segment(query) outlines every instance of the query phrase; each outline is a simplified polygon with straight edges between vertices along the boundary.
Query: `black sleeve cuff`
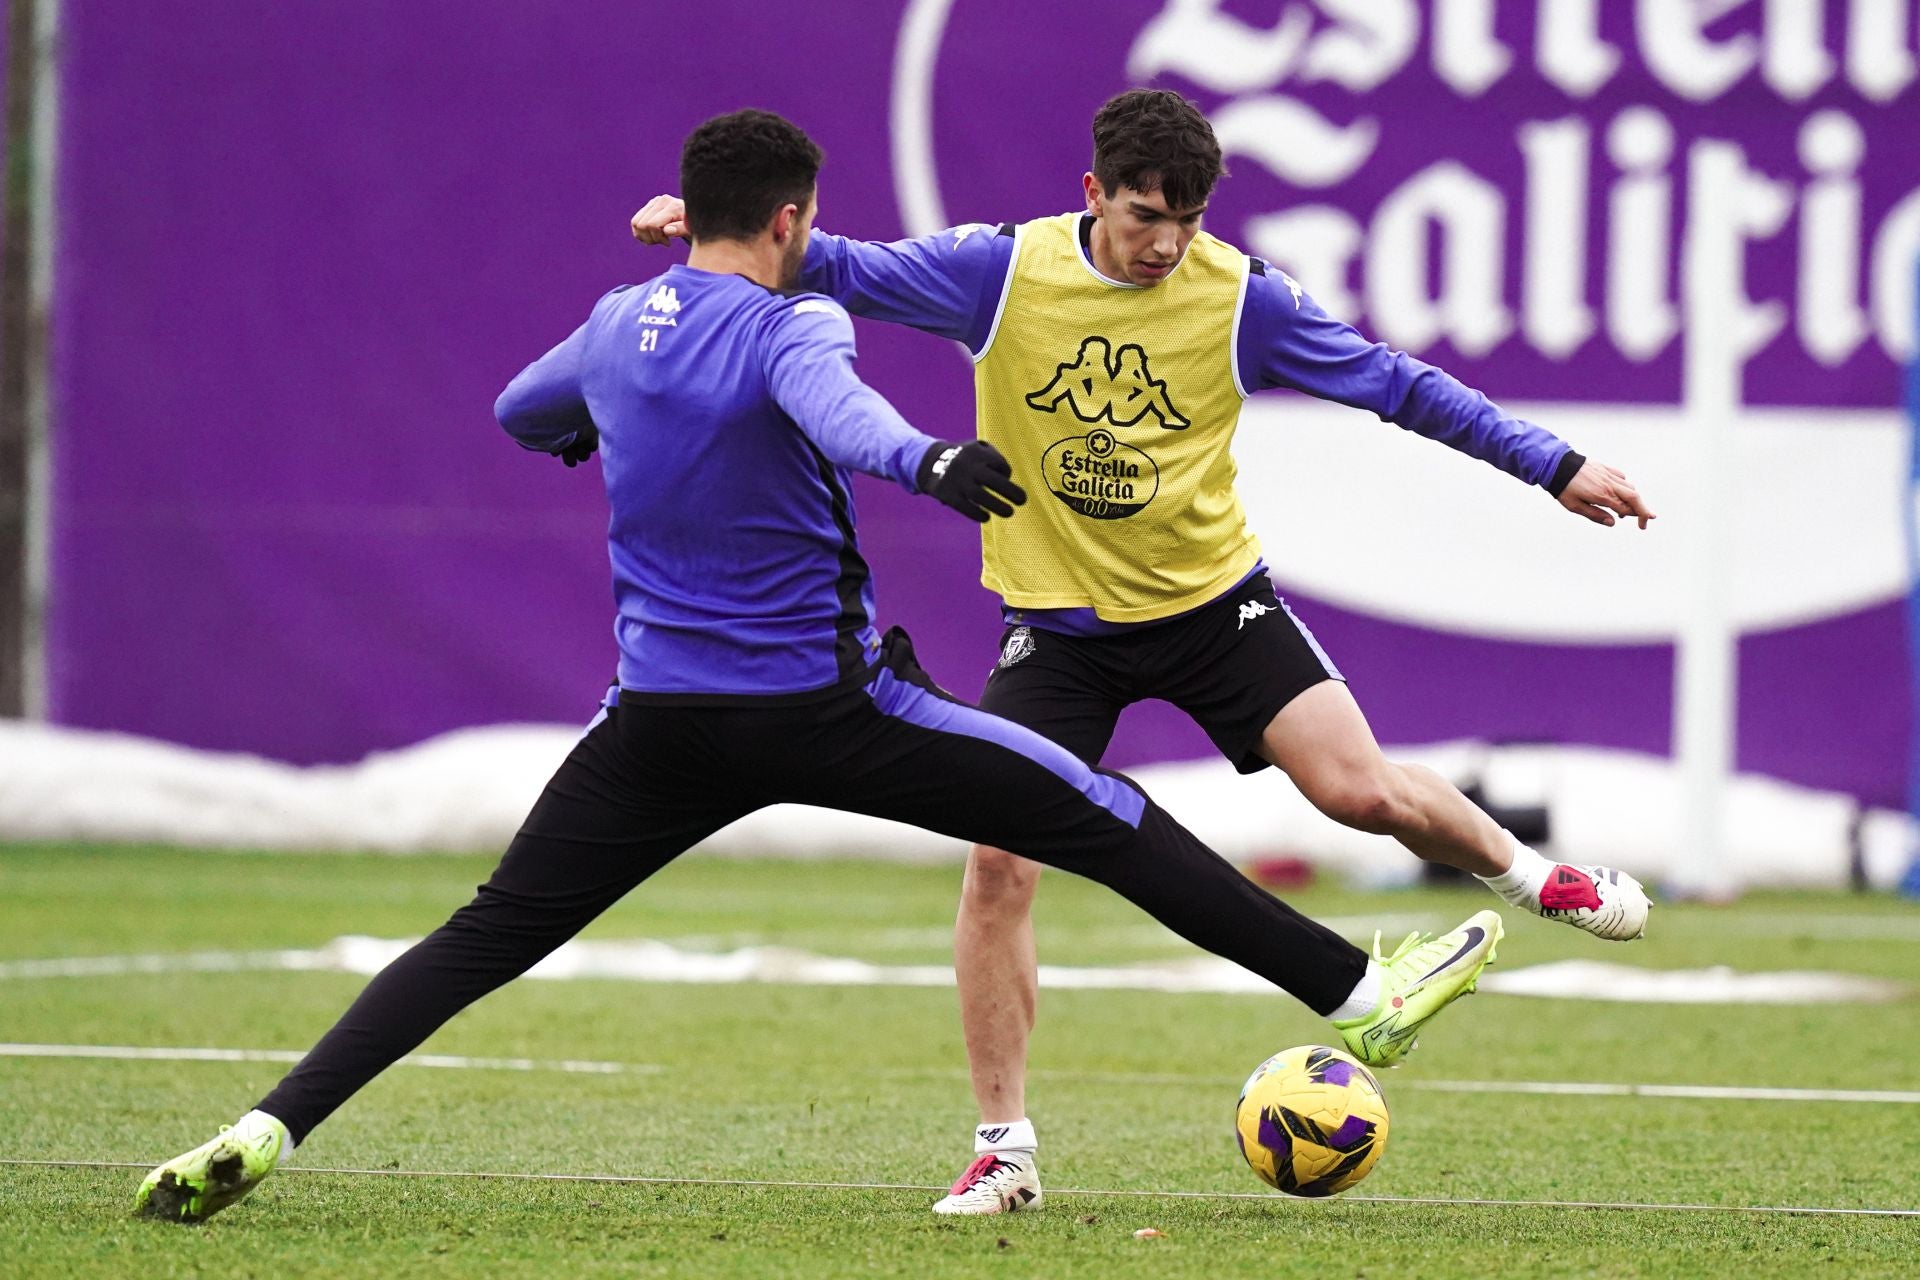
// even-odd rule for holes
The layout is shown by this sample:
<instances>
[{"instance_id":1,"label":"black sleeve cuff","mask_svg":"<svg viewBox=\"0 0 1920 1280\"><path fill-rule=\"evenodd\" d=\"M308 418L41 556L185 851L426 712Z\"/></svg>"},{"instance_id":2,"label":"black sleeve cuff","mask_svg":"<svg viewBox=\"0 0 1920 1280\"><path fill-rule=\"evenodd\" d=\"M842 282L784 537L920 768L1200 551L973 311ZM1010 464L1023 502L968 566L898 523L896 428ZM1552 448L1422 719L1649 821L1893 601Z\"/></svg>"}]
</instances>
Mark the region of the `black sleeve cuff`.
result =
<instances>
[{"instance_id":1,"label":"black sleeve cuff","mask_svg":"<svg viewBox=\"0 0 1920 1280\"><path fill-rule=\"evenodd\" d=\"M1577 473L1586 464L1587 458L1570 448L1563 456L1545 487L1551 496L1559 498Z\"/></svg>"}]
</instances>

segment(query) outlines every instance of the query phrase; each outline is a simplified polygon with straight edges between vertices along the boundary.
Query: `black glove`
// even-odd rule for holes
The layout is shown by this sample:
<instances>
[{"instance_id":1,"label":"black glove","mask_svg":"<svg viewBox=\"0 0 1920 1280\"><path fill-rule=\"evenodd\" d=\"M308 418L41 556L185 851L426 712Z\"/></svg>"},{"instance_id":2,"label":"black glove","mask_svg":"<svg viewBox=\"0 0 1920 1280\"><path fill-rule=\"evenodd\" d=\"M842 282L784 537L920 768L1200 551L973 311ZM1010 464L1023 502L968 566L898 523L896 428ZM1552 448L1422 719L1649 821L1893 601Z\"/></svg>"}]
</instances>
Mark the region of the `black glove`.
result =
<instances>
[{"instance_id":1,"label":"black glove","mask_svg":"<svg viewBox=\"0 0 1920 1280\"><path fill-rule=\"evenodd\" d=\"M937 442L927 450L917 470L917 488L976 522L985 523L991 515L1011 516L1012 507L1026 502L1026 492L1012 480L1010 464L992 444L977 440L959 444Z\"/></svg>"},{"instance_id":2,"label":"black glove","mask_svg":"<svg viewBox=\"0 0 1920 1280\"><path fill-rule=\"evenodd\" d=\"M550 451L550 455L561 459L569 469L585 461L596 452L599 441L597 427L589 423L576 436L572 442L558 449Z\"/></svg>"}]
</instances>

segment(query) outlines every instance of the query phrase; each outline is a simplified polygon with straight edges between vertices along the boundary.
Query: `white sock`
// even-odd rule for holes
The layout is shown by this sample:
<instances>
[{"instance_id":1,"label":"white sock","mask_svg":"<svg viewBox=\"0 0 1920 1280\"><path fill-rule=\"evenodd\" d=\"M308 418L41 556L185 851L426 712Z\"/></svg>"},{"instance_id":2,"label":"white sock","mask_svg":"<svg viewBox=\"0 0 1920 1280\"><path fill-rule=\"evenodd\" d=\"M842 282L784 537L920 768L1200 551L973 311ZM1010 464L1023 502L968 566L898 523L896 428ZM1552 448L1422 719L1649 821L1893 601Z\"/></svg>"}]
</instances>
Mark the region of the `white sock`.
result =
<instances>
[{"instance_id":1,"label":"white sock","mask_svg":"<svg viewBox=\"0 0 1920 1280\"><path fill-rule=\"evenodd\" d=\"M1507 871L1493 877L1477 877L1502 899L1516 907L1538 912L1541 891L1556 864L1514 839L1512 864Z\"/></svg>"},{"instance_id":2,"label":"white sock","mask_svg":"<svg viewBox=\"0 0 1920 1280\"><path fill-rule=\"evenodd\" d=\"M282 1158L292 1153L296 1145L285 1125L275 1117L256 1109L245 1114L233 1125L235 1132L250 1137L257 1136L263 1132L276 1128L282 1136Z\"/></svg>"},{"instance_id":3,"label":"white sock","mask_svg":"<svg viewBox=\"0 0 1920 1280\"><path fill-rule=\"evenodd\" d=\"M1345 1001L1328 1015L1329 1020L1337 1024L1362 1019L1371 1015L1379 1006L1383 987L1382 970L1378 963L1370 959L1365 972Z\"/></svg>"},{"instance_id":4,"label":"white sock","mask_svg":"<svg viewBox=\"0 0 1920 1280\"><path fill-rule=\"evenodd\" d=\"M1028 1118L1024 1117L1016 1121L984 1123L977 1126L973 1137L976 1154L1017 1151L1030 1153L1037 1150L1037 1138L1033 1124Z\"/></svg>"}]
</instances>

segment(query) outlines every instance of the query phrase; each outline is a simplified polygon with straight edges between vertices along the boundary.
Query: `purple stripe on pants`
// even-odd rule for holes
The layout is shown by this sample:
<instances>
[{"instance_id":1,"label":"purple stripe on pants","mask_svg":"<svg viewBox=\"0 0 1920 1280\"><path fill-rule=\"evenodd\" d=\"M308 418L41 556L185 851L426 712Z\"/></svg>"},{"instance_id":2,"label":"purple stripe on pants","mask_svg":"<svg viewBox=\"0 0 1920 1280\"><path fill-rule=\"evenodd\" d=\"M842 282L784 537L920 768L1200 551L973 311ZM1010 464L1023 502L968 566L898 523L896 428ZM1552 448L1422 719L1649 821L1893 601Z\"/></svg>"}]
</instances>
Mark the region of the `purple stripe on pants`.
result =
<instances>
[{"instance_id":1,"label":"purple stripe on pants","mask_svg":"<svg viewBox=\"0 0 1920 1280\"><path fill-rule=\"evenodd\" d=\"M1132 828L1139 827L1145 804L1144 795L1114 777L1096 772L1066 749L1032 731L967 704L950 701L900 679L891 671L882 669L866 690L882 714L931 730L995 743L1042 766Z\"/></svg>"}]
</instances>

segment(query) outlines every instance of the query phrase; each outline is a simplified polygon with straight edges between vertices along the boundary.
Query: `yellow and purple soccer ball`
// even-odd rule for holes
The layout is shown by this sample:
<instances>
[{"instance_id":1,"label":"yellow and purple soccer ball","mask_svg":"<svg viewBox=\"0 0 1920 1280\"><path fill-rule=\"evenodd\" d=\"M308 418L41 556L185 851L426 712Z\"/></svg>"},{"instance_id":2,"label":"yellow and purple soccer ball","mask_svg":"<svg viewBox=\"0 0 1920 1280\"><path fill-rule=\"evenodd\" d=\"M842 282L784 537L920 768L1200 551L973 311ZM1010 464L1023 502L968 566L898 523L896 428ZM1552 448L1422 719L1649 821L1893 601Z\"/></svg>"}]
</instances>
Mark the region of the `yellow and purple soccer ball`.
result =
<instances>
[{"instance_id":1,"label":"yellow and purple soccer ball","mask_svg":"<svg viewBox=\"0 0 1920 1280\"><path fill-rule=\"evenodd\" d=\"M1280 1191L1300 1197L1327 1197L1347 1190L1367 1176L1381 1156L1388 1134L1388 1111L1377 1080L1362 1064L1343 1052L1323 1046L1299 1046L1277 1053L1255 1069L1240 1093L1236 1111L1236 1134L1241 1152L1256 1175Z\"/></svg>"}]
</instances>

